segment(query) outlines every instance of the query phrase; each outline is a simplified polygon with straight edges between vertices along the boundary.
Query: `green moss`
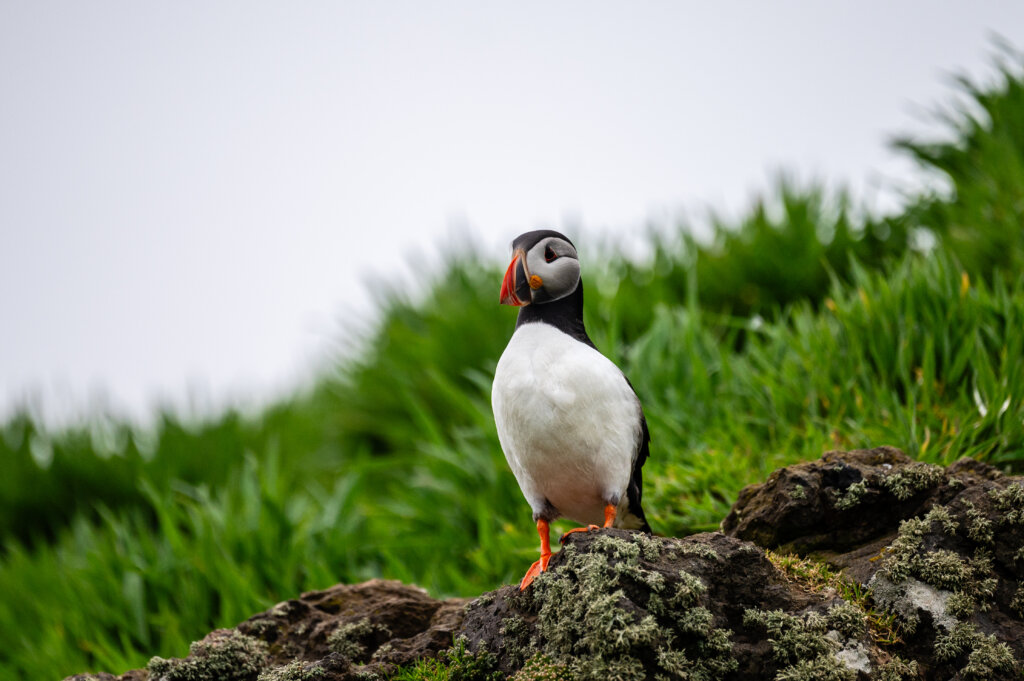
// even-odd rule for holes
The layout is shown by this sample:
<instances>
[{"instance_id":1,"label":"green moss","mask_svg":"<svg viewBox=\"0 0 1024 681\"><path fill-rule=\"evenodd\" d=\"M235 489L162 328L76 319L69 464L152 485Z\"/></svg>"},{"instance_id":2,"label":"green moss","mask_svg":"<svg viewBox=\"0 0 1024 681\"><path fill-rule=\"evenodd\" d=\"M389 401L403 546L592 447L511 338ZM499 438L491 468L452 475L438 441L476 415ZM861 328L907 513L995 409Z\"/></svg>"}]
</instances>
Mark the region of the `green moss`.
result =
<instances>
[{"instance_id":1,"label":"green moss","mask_svg":"<svg viewBox=\"0 0 1024 681\"><path fill-rule=\"evenodd\" d=\"M619 658L590 657L572 661L569 665L571 679L615 679L619 681L644 681L647 677L642 663L639 659L631 658Z\"/></svg>"},{"instance_id":2,"label":"green moss","mask_svg":"<svg viewBox=\"0 0 1024 681\"><path fill-rule=\"evenodd\" d=\"M969 562L971 570L971 578L965 590L977 601L977 608L984 613L991 609L998 582L993 566L992 555L987 549L978 547Z\"/></svg>"},{"instance_id":3,"label":"green moss","mask_svg":"<svg viewBox=\"0 0 1024 681\"><path fill-rule=\"evenodd\" d=\"M291 601L283 601L274 605L269 612L270 615L276 617L285 617L289 615L294 607Z\"/></svg>"},{"instance_id":4,"label":"green moss","mask_svg":"<svg viewBox=\"0 0 1024 681\"><path fill-rule=\"evenodd\" d=\"M719 555L714 548L706 544L695 542L684 542L679 547L679 551L685 555L695 555L702 558L709 559L718 559Z\"/></svg>"},{"instance_id":5,"label":"green moss","mask_svg":"<svg viewBox=\"0 0 1024 681\"><path fill-rule=\"evenodd\" d=\"M679 580L673 595L669 601L672 606L680 610L684 610L696 604L701 594L706 591L706 587L700 579L684 570L679 570Z\"/></svg>"},{"instance_id":6,"label":"green moss","mask_svg":"<svg viewBox=\"0 0 1024 681\"><path fill-rule=\"evenodd\" d=\"M555 663L549 657L538 654L528 660L524 666L515 674L511 677L511 681L574 681L569 669L566 665Z\"/></svg>"},{"instance_id":7,"label":"green moss","mask_svg":"<svg viewBox=\"0 0 1024 681\"><path fill-rule=\"evenodd\" d=\"M486 650L479 650L473 654L467 648L467 639L463 636L458 636L454 642L453 646L437 655L439 662L447 667L449 674L448 681L499 681L505 677L497 669L497 659Z\"/></svg>"},{"instance_id":8,"label":"green moss","mask_svg":"<svg viewBox=\"0 0 1024 681\"><path fill-rule=\"evenodd\" d=\"M358 661L367 655L366 640L375 633L388 631L386 627L372 623L368 617L353 621L340 623L327 638L327 644L330 650L343 656L351 661Z\"/></svg>"},{"instance_id":9,"label":"green moss","mask_svg":"<svg viewBox=\"0 0 1024 681\"><path fill-rule=\"evenodd\" d=\"M357 670L354 674L356 681L383 681L382 677L378 674L374 672L370 671L362 670Z\"/></svg>"},{"instance_id":10,"label":"green moss","mask_svg":"<svg viewBox=\"0 0 1024 681\"><path fill-rule=\"evenodd\" d=\"M997 582L990 553L984 546L976 549L972 558L967 558L948 549L924 550L924 537L933 531L935 524L939 524L944 532L953 536L958 526L945 507L937 506L924 516L902 522L896 539L889 548L889 553L880 572L894 583L899 583L913 577L933 587L954 592L946 603L946 613L964 620L976 610L985 611L991 608ZM967 505L965 511L968 515L968 534L974 529L975 536L984 539L987 525L979 521L980 513L969 515L974 506ZM915 624L909 618L906 623L911 632Z\"/></svg>"},{"instance_id":11,"label":"green moss","mask_svg":"<svg viewBox=\"0 0 1024 681\"><path fill-rule=\"evenodd\" d=\"M967 619L972 615L977 605L974 598L969 594L962 592L958 592L950 595L945 604L946 612L950 615L959 619Z\"/></svg>"},{"instance_id":12,"label":"green moss","mask_svg":"<svg viewBox=\"0 0 1024 681\"><path fill-rule=\"evenodd\" d=\"M319 663L300 660L295 660L286 665L263 671L258 677L258 681L314 681L325 678L326 672Z\"/></svg>"},{"instance_id":13,"label":"green moss","mask_svg":"<svg viewBox=\"0 0 1024 681\"><path fill-rule=\"evenodd\" d=\"M903 681L918 678L918 666L916 661L912 660L908 662L898 656L894 656L891 660L880 666L878 674L878 681Z\"/></svg>"},{"instance_id":14,"label":"green moss","mask_svg":"<svg viewBox=\"0 0 1024 681\"><path fill-rule=\"evenodd\" d=\"M920 555L913 568L915 573L923 582L945 589L952 590L964 587L972 574L971 567L958 553L944 549L940 549Z\"/></svg>"},{"instance_id":15,"label":"green moss","mask_svg":"<svg viewBox=\"0 0 1024 681\"><path fill-rule=\"evenodd\" d=\"M644 559L652 562L660 559L661 555L661 548L662 542L642 532L638 532L633 535L632 539L639 547Z\"/></svg>"},{"instance_id":16,"label":"green moss","mask_svg":"<svg viewBox=\"0 0 1024 681\"><path fill-rule=\"evenodd\" d=\"M806 490L805 486L796 483L790 492L790 497L795 500L802 500L806 499Z\"/></svg>"},{"instance_id":17,"label":"green moss","mask_svg":"<svg viewBox=\"0 0 1024 681\"><path fill-rule=\"evenodd\" d=\"M664 575L656 571L642 570L638 576L638 579L647 585L653 594L659 594L664 590L666 582Z\"/></svg>"},{"instance_id":18,"label":"green moss","mask_svg":"<svg viewBox=\"0 0 1024 681\"><path fill-rule=\"evenodd\" d=\"M968 537L974 541L986 545L990 545L994 542L993 529L993 523L969 501L963 501L968 521L967 525Z\"/></svg>"},{"instance_id":19,"label":"green moss","mask_svg":"<svg viewBox=\"0 0 1024 681\"><path fill-rule=\"evenodd\" d=\"M889 548L889 552L882 569L892 581L897 582L902 581L911 576L916 568L915 560L920 551L924 535L929 530L929 523L919 517L901 521L897 536Z\"/></svg>"},{"instance_id":20,"label":"green moss","mask_svg":"<svg viewBox=\"0 0 1024 681\"><path fill-rule=\"evenodd\" d=\"M412 665L398 669L390 678L390 681L500 681L505 677L497 668L496 657L484 650L478 650L475 654L467 649L467 639L460 635L449 649L441 652L436 658L419 660Z\"/></svg>"},{"instance_id":21,"label":"green moss","mask_svg":"<svg viewBox=\"0 0 1024 681\"><path fill-rule=\"evenodd\" d=\"M523 619L517 615L502 620L500 631L503 638L502 653L510 665L514 667L523 664L534 652L534 647L530 637L531 631Z\"/></svg>"},{"instance_id":22,"label":"green moss","mask_svg":"<svg viewBox=\"0 0 1024 681\"><path fill-rule=\"evenodd\" d=\"M262 641L233 630L224 636L191 643L189 657L181 659L168 659L153 657L147 666L151 681L252 681L267 665L267 645Z\"/></svg>"},{"instance_id":23,"label":"green moss","mask_svg":"<svg viewBox=\"0 0 1024 681\"><path fill-rule=\"evenodd\" d=\"M860 503L867 491L867 485L865 481L861 481L851 484L842 495L837 498L835 502L835 508L839 510L848 510L853 508Z\"/></svg>"},{"instance_id":24,"label":"green moss","mask_svg":"<svg viewBox=\"0 0 1024 681\"><path fill-rule=\"evenodd\" d=\"M838 648L838 644L825 636L827 629L825 618L818 613L810 612L800 616L790 615L781 610L766 611L757 609L747 609L744 614L744 626L759 626L767 631L774 657L778 662L790 664L802 659L808 659L824 654L829 654Z\"/></svg>"},{"instance_id":25,"label":"green moss","mask_svg":"<svg viewBox=\"0 0 1024 681\"><path fill-rule=\"evenodd\" d=\"M772 648L773 658L782 666L775 678L793 681L813 681L819 679L839 681L851 681L856 675L854 671L843 664L835 655L841 646L838 641L828 636L829 619L816 612L809 612L802 615L791 615L779 610L767 611L749 608L744 614L744 625L749 627L756 626L765 629ZM849 613L844 610L836 612L836 619L849 621Z\"/></svg>"},{"instance_id":26,"label":"green moss","mask_svg":"<svg viewBox=\"0 0 1024 681\"><path fill-rule=\"evenodd\" d=\"M801 660L779 671L775 678L776 681L851 681L857 677L855 671L845 666L841 661L831 656L819 656L809 660Z\"/></svg>"},{"instance_id":27,"label":"green moss","mask_svg":"<svg viewBox=\"0 0 1024 681\"><path fill-rule=\"evenodd\" d=\"M691 663L684 651L676 650L667 648L658 650L658 665L669 674L676 677L686 678L687 671Z\"/></svg>"},{"instance_id":28,"label":"green moss","mask_svg":"<svg viewBox=\"0 0 1024 681\"><path fill-rule=\"evenodd\" d=\"M711 612L698 603L705 588L698 578L682 571L677 578L646 569L641 561L645 546L640 542L623 540L605 535L594 541L589 552L583 553L571 545L566 548L562 565L538 577L527 597L537 609L537 641L530 644L533 654L541 653L556 665L564 665L575 679L645 679L656 674L684 675L696 681L717 679L735 668L728 631L713 628ZM650 592L645 609L629 601L625 593L634 591L637 585L642 585L641 592ZM653 660L648 665L656 669L645 668L644 660Z\"/></svg>"},{"instance_id":29,"label":"green moss","mask_svg":"<svg viewBox=\"0 0 1024 681\"><path fill-rule=\"evenodd\" d=\"M937 522L941 525L944 532L950 536L955 536L959 525L957 521L953 519L947 507L939 505L933 507L925 517L925 519L929 524Z\"/></svg>"},{"instance_id":30,"label":"green moss","mask_svg":"<svg viewBox=\"0 0 1024 681\"><path fill-rule=\"evenodd\" d=\"M693 634L705 637L711 633L712 629L711 624L713 620L713 616L711 612L705 608L698 606L685 611L677 618L677 626L680 631L684 633Z\"/></svg>"},{"instance_id":31,"label":"green moss","mask_svg":"<svg viewBox=\"0 0 1024 681\"><path fill-rule=\"evenodd\" d=\"M1004 490L993 490L989 492L989 496L995 503L997 510L1002 514L999 520L1001 525L1019 526L1024 525L1024 485L1015 483L1008 485Z\"/></svg>"},{"instance_id":32,"label":"green moss","mask_svg":"<svg viewBox=\"0 0 1024 681\"><path fill-rule=\"evenodd\" d=\"M913 462L897 472L884 477L882 481L883 486L899 500L907 500L922 491L935 486L941 482L945 475L944 469L937 465L919 462Z\"/></svg>"},{"instance_id":33,"label":"green moss","mask_svg":"<svg viewBox=\"0 0 1024 681\"><path fill-rule=\"evenodd\" d=\"M957 661L965 662L959 671L965 679L989 679L995 672L1008 673L1013 671L1015 664L1012 652L1008 645L999 641L993 636L978 632L972 624L960 622L952 630L937 637L934 649L936 659L940 661Z\"/></svg>"},{"instance_id":34,"label":"green moss","mask_svg":"<svg viewBox=\"0 0 1024 681\"><path fill-rule=\"evenodd\" d=\"M826 616L826 622L829 629L833 629L838 631L847 638L859 639L867 633L867 620L865 611L855 604L844 601L831 607Z\"/></svg>"},{"instance_id":35,"label":"green moss","mask_svg":"<svg viewBox=\"0 0 1024 681\"><path fill-rule=\"evenodd\" d=\"M1018 585L1018 587L1010 604L1010 606L1019 617L1024 618L1024 584Z\"/></svg>"},{"instance_id":36,"label":"green moss","mask_svg":"<svg viewBox=\"0 0 1024 681\"><path fill-rule=\"evenodd\" d=\"M640 557L641 548L636 542L626 541L607 535L601 535L593 542L592 551L606 554L613 558L622 560L630 565L637 565Z\"/></svg>"},{"instance_id":37,"label":"green moss","mask_svg":"<svg viewBox=\"0 0 1024 681\"><path fill-rule=\"evenodd\" d=\"M265 640L273 640L281 628L281 624L276 620L272 618L260 618L246 623L246 632L251 636Z\"/></svg>"},{"instance_id":38,"label":"green moss","mask_svg":"<svg viewBox=\"0 0 1024 681\"><path fill-rule=\"evenodd\" d=\"M647 610L656 616L660 616L666 614L666 605L663 598L659 595L653 592L649 597L646 606Z\"/></svg>"},{"instance_id":39,"label":"green moss","mask_svg":"<svg viewBox=\"0 0 1024 681\"><path fill-rule=\"evenodd\" d=\"M471 607L485 606L493 602L495 598L495 592L487 592L474 599L464 607L467 609Z\"/></svg>"}]
</instances>

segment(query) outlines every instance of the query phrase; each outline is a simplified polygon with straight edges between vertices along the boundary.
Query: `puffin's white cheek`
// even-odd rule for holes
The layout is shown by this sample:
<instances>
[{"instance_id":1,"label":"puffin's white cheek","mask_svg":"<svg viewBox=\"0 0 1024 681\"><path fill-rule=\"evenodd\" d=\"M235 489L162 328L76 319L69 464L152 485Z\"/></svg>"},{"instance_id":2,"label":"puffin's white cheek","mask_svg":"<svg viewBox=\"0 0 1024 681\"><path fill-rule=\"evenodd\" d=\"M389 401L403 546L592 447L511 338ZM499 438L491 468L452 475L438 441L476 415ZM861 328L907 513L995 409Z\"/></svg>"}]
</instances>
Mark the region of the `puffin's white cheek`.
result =
<instances>
[{"instance_id":1,"label":"puffin's white cheek","mask_svg":"<svg viewBox=\"0 0 1024 681\"><path fill-rule=\"evenodd\" d=\"M573 292L579 280L579 270L578 261L568 258L563 258L548 265L549 274L544 278L546 291L555 298L563 297Z\"/></svg>"}]
</instances>

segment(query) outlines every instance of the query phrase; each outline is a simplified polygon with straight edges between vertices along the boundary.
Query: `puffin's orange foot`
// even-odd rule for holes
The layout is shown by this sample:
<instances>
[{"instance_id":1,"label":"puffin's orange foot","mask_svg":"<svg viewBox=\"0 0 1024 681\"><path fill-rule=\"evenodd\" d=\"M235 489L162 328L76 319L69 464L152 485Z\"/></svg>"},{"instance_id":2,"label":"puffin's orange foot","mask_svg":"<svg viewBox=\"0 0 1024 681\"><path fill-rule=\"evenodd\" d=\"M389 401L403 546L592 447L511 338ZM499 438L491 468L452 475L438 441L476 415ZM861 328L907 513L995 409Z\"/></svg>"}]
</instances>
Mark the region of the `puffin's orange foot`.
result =
<instances>
[{"instance_id":1,"label":"puffin's orange foot","mask_svg":"<svg viewBox=\"0 0 1024 681\"><path fill-rule=\"evenodd\" d=\"M591 524L585 527L580 527L569 530L562 535L559 540L560 544L564 544L565 541L568 535L578 532L589 532L595 530L601 529L598 525Z\"/></svg>"},{"instance_id":2,"label":"puffin's orange foot","mask_svg":"<svg viewBox=\"0 0 1024 681\"><path fill-rule=\"evenodd\" d=\"M521 581L520 586L520 591L525 590L540 573L547 570L549 562L551 558L551 552L540 556L539 560L533 563Z\"/></svg>"}]
</instances>

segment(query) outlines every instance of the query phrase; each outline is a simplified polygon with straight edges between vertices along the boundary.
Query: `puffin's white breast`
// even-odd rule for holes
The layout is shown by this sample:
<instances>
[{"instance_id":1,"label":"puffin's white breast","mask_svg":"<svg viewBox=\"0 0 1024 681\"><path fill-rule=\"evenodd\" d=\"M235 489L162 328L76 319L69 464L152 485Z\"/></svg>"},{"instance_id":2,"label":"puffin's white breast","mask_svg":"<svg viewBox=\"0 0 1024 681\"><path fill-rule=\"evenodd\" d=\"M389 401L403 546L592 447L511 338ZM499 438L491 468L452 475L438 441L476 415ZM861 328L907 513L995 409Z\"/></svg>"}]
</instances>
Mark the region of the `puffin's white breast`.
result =
<instances>
[{"instance_id":1,"label":"puffin's white breast","mask_svg":"<svg viewBox=\"0 0 1024 681\"><path fill-rule=\"evenodd\" d=\"M601 523L605 504L623 499L629 481L640 430L640 405L622 372L598 351L545 323L535 322L517 328L497 365L492 391L492 403L499 439L510 466L535 514L545 510L545 501L563 515L582 523Z\"/></svg>"}]
</instances>

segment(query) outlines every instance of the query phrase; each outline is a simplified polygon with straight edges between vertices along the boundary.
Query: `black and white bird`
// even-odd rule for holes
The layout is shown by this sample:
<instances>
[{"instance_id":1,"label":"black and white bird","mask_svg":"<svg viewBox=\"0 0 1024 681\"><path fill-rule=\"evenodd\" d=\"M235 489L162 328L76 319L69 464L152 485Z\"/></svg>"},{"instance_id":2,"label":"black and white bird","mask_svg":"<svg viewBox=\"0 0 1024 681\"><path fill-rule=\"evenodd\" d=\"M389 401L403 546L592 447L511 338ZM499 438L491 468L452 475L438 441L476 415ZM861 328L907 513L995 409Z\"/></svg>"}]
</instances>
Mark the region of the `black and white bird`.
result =
<instances>
[{"instance_id":1,"label":"black and white bird","mask_svg":"<svg viewBox=\"0 0 1024 681\"><path fill-rule=\"evenodd\" d=\"M515 330L497 365L492 388L492 406L499 439L509 465L531 507L541 542L540 557L525 575L519 588L524 589L546 568L551 557L549 522L563 516L588 526L569 532L596 530L598 525L651 531L641 506L642 467L648 456L649 434L642 408L632 386L616 365L598 351L585 330L583 318L583 288L577 251L569 239L556 231L540 230L522 234L512 243L513 257L502 282L499 302L520 307Z\"/></svg>"}]
</instances>

